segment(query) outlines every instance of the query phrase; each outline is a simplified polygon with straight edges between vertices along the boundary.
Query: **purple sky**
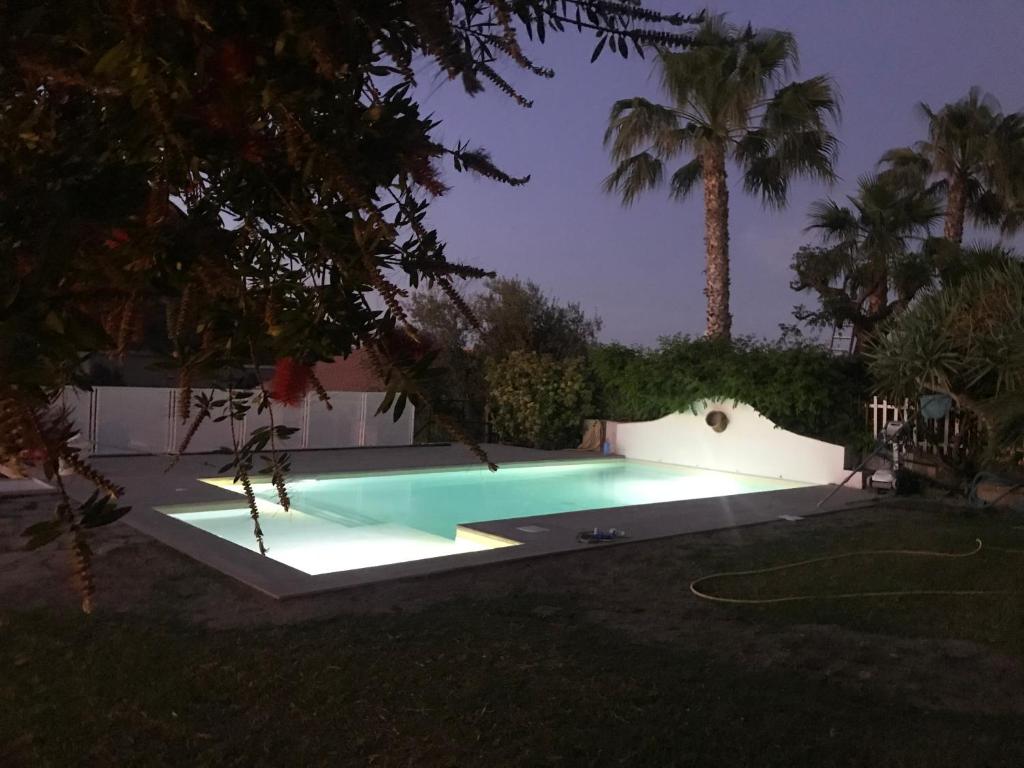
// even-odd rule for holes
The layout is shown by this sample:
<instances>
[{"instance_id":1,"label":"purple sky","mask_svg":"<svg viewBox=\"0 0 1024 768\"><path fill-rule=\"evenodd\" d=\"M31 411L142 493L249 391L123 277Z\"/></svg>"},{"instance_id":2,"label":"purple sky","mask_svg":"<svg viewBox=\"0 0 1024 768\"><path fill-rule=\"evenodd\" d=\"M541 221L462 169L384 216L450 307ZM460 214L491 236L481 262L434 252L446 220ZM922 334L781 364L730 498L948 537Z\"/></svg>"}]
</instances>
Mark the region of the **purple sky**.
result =
<instances>
[{"instance_id":1,"label":"purple sky","mask_svg":"<svg viewBox=\"0 0 1024 768\"><path fill-rule=\"evenodd\" d=\"M438 133L449 145L462 138L487 147L501 167L513 174L533 174L529 185L515 189L450 171L445 176L453 190L432 205L432 221L448 244L449 258L537 281L549 294L579 303L604 319L603 339L648 344L669 333L702 333L704 320L702 199L699 189L684 203L669 202L664 193L650 193L628 210L600 191L600 183L611 167L601 141L612 101L637 94L660 98L649 62L632 55L628 62L607 52L594 64L589 63L594 38L572 31L532 50L535 60L556 70L555 80L542 80L506 66L504 73L536 103L526 111L492 89L472 99L457 85L424 79L425 108L443 120ZM728 12L731 22L792 30L800 44L802 77L828 72L837 80L842 96L840 180L833 188L799 181L792 189L787 210L769 212L731 183L732 304L735 333L777 337L779 323L790 322L793 304L812 300L789 290L791 254L810 237L803 233L809 202L826 195L841 197L854 189L857 176L871 169L884 150L922 138L924 128L913 107L922 100L936 107L961 97L976 83L996 95L1006 112L1024 108L1024 0L760 0L738 0L711 8ZM654 0L649 7L692 11L699 3Z\"/></svg>"}]
</instances>

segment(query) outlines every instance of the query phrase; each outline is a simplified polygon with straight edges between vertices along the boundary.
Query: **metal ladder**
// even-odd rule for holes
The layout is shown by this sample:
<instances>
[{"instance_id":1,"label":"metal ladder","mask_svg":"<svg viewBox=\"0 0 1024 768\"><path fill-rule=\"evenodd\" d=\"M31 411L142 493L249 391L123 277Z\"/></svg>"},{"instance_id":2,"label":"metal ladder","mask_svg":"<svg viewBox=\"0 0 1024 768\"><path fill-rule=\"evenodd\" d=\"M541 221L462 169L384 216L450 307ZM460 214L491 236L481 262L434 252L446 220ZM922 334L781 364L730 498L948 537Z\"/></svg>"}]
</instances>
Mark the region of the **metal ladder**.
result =
<instances>
[{"instance_id":1,"label":"metal ladder","mask_svg":"<svg viewBox=\"0 0 1024 768\"><path fill-rule=\"evenodd\" d=\"M842 325L833 327L832 335L829 347L830 351L833 355L849 355L853 353L856 340L852 324L844 324Z\"/></svg>"}]
</instances>

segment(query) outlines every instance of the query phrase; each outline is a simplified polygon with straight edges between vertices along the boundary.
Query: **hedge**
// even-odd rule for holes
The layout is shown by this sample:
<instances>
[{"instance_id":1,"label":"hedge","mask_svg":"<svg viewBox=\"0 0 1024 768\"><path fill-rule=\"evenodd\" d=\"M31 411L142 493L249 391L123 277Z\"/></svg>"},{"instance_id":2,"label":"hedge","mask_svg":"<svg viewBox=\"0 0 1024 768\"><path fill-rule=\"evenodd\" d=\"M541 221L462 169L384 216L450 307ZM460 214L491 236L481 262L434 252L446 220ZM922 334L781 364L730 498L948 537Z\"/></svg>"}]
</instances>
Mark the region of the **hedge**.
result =
<instances>
[{"instance_id":1,"label":"hedge","mask_svg":"<svg viewBox=\"0 0 1024 768\"><path fill-rule=\"evenodd\" d=\"M515 350L501 360L489 362L486 373L490 400L492 424L503 442L547 449L571 447L579 443L582 420L592 410L591 387L583 357L557 359L550 355Z\"/></svg>"},{"instance_id":2,"label":"hedge","mask_svg":"<svg viewBox=\"0 0 1024 768\"><path fill-rule=\"evenodd\" d=\"M804 435L844 445L858 445L865 440L864 402L871 389L865 366L856 358L834 356L816 344L780 345L741 339L726 343L677 336L663 339L656 349L643 349L614 344L596 346L589 354L589 366L595 385L598 417L619 421L652 420L683 409L704 398L746 402L783 428Z\"/></svg>"}]
</instances>

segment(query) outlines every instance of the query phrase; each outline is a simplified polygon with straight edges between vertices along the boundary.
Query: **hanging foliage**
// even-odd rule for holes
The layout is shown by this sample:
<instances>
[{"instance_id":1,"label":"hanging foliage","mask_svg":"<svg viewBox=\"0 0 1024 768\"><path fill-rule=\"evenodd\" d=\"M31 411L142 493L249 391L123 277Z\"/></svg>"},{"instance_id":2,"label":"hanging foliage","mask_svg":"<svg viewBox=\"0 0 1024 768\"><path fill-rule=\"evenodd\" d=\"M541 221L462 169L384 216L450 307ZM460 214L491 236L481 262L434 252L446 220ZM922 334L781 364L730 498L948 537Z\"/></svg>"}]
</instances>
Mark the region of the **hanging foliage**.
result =
<instances>
[{"instance_id":1,"label":"hanging foliage","mask_svg":"<svg viewBox=\"0 0 1024 768\"><path fill-rule=\"evenodd\" d=\"M66 447L66 435L48 415L62 386L83 384L82 363L91 353L124 353L141 339L141 316L155 307L168 321L168 363L181 371L182 407L189 437L206 418L240 420L236 394L196 401L191 382L221 380L226 388L263 363L288 358L296 371L361 347L371 349L391 388L387 400L396 410L420 398L430 359L395 355L389 338L415 334L398 301L405 288L485 275L482 270L449 262L440 235L425 224L429 200L445 192L442 164L515 186L529 178L501 170L486 151L466 143L444 145L415 99L413 62L430 61L472 95L491 83L525 106L529 103L495 68L506 61L543 78L554 74L523 54L519 34L544 41L547 31L587 28L625 56L628 45L685 46L690 38L678 27L700 19L645 10L631 0L342 0L174 0L40 0L34 3L0 3L0 315L0 409L18 424L38 423L38 430L17 430L3 447L15 456L38 442L49 473ZM268 449L274 476L282 479L287 462L277 451L279 428L235 439L235 470L245 484L254 454ZM77 531L89 510L64 496L58 511L65 531ZM266 392L256 395L259 408L273 409ZM293 396L299 382L293 375L285 397Z\"/></svg>"}]
</instances>

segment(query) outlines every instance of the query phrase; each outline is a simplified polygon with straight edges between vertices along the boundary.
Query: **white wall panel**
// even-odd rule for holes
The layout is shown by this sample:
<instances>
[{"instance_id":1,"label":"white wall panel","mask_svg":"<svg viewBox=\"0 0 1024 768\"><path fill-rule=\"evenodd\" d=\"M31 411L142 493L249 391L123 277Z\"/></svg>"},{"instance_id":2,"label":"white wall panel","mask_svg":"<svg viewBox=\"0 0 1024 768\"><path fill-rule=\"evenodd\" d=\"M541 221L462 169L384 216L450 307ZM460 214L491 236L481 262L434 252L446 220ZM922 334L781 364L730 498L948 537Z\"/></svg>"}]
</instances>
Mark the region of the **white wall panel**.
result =
<instances>
[{"instance_id":1,"label":"white wall panel","mask_svg":"<svg viewBox=\"0 0 1024 768\"><path fill-rule=\"evenodd\" d=\"M839 483L845 476L843 447L798 435L780 428L748 405L706 401L698 405L695 412L677 412L655 421L626 423L608 422L607 437L613 451L629 458L785 479L818 484ZM723 411L729 418L728 428L717 434L705 421L707 413L713 410Z\"/></svg>"}]
</instances>

